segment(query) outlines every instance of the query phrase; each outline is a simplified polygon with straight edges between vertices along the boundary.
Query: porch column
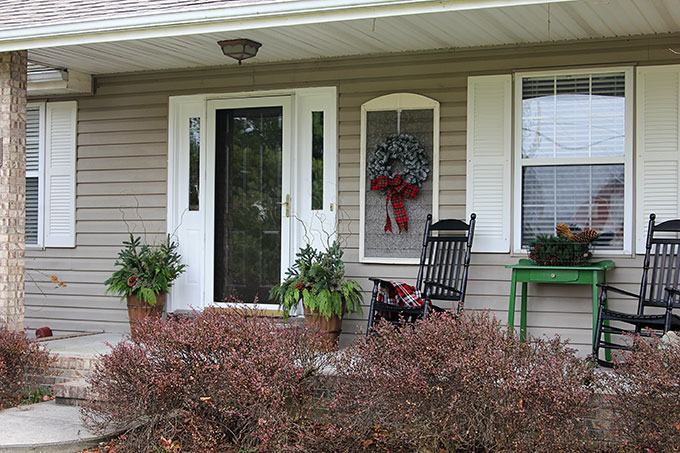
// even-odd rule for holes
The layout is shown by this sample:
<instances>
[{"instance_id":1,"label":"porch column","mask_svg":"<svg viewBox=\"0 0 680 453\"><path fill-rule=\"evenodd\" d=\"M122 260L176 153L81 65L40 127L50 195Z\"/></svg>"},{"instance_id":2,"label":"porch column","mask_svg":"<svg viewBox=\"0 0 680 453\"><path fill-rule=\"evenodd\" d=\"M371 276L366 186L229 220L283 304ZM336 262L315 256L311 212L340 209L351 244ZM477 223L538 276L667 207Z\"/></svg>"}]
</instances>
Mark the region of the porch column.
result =
<instances>
[{"instance_id":1,"label":"porch column","mask_svg":"<svg viewBox=\"0 0 680 453\"><path fill-rule=\"evenodd\" d=\"M24 326L24 260L25 238L25 185L26 119L27 51L0 52L0 278L0 323L4 323L11 330L22 330Z\"/></svg>"}]
</instances>

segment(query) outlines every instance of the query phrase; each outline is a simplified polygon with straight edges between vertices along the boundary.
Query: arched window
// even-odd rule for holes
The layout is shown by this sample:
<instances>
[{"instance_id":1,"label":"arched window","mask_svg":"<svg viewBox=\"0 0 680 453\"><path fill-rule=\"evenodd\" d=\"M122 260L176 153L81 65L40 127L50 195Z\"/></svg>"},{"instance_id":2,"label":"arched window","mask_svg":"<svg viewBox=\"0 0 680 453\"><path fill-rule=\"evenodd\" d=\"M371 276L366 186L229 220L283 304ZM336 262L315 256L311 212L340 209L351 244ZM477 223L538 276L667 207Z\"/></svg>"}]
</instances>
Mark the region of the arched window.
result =
<instances>
[{"instance_id":1,"label":"arched window","mask_svg":"<svg viewBox=\"0 0 680 453\"><path fill-rule=\"evenodd\" d=\"M425 96L409 93L397 93L374 98L361 106L360 228L360 261L380 263L417 263L420 254L423 229L427 214L431 213L436 220L438 216L439 174L439 102ZM400 175L404 176L407 164L400 159L392 159L389 174L378 185L374 166L368 168L377 149L395 141L399 143L409 143L412 148L421 148L426 157L426 165L422 161L415 167L427 170L427 179L411 185L419 186L414 198L402 196L407 225L399 211L395 212L395 199L388 197L384 186ZM391 230L386 230L386 223L389 215Z\"/></svg>"}]
</instances>

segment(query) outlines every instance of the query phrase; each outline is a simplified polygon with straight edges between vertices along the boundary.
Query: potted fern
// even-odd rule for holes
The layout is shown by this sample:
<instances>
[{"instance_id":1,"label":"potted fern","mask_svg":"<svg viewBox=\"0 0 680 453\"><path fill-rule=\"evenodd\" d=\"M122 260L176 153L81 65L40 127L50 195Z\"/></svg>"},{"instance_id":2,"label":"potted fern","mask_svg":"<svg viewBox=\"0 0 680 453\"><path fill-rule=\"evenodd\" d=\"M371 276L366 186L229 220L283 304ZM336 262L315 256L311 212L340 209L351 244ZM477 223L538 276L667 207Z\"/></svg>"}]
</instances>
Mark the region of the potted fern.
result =
<instances>
[{"instance_id":1,"label":"potted fern","mask_svg":"<svg viewBox=\"0 0 680 453\"><path fill-rule=\"evenodd\" d=\"M119 253L115 264L118 268L106 282L107 288L107 293L119 296L127 299L128 312L131 328L143 318L149 316L160 317L164 309L167 292L174 282L185 270L186 265L181 264L181 257L177 251L178 247L177 242L171 240L170 235L160 245L154 246L141 243L141 237L134 237L131 232L129 240L123 242L124 247Z\"/></svg>"},{"instance_id":2,"label":"potted fern","mask_svg":"<svg viewBox=\"0 0 680 453\"><path fill-rule=\"evenodd\" d=\"M291 310L296 309L301 302L304 308L306 323L313 325L326 334L331 341L337 341L341 330L342 317L346 313L361 312L361 288L356 281L346 279L344 265L342 258L343 253L338 242L334 241L325 251L319 251L308 245L300 249L296 256L295 262L288 270L285 280L271 289L270 296L279 303L285 317L287 318Z\"/></svg>"}]
</instances>

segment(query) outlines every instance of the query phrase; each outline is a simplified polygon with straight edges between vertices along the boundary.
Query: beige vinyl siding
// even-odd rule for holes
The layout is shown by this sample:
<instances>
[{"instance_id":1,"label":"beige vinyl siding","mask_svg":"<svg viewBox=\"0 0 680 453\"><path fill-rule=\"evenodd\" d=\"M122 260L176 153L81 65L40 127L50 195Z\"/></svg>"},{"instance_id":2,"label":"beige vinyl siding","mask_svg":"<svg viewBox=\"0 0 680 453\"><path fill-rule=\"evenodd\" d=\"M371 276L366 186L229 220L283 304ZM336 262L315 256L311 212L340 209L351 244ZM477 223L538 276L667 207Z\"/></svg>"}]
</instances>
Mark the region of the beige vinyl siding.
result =
<instances>
[{"instance_id":1,"label":"beige vinyl siding","mask_svg":"<svg viewBox=\"0 0 680 453\"><path fill-rule=\"evenodd\" d=\"M27 290L26 325L32 328L48 325L59 331L126 330L127 316L123 305L115 298L105 296L103 283L113 268L113 262L128 227L156 239L165 232L167 161L167 96L203 93L218 93L320 86L338 86L338 171L339 229L347 238L346 256L348 277L357 279L370 293L369 276L414 280L416 266L367 264L358 264L360 105L377 96L397 92L412 92L436 99L441 103L440 178L440 218L465 216L466 121L467 76L553 68L580 67L588 65L623 65L677 63L679 59L667 50L676 40L652 38L458 51L403 54L307 62L258 65L250 62L240 67L102 76L96 78L96 95L78 98L77 248L27 252ZM591 297L590 288L559 285L531 286L528 324L532 335L559 333L571 339L576 347L587 352L590 343ZM506 321L510 273L503 265L516 262L519 257L508 254L474 254L472 260L466 307L493 310L501 321ZM635 292L639 281L639 259L616 257L618 268L609 279ZM355 315L343 323L343 343L347 343L366 323ZM69 286L56 289L49 281L50 274L56 274ZM619 301L613 299L612 306L620 307Z\"/></svg>"}]
</instances>

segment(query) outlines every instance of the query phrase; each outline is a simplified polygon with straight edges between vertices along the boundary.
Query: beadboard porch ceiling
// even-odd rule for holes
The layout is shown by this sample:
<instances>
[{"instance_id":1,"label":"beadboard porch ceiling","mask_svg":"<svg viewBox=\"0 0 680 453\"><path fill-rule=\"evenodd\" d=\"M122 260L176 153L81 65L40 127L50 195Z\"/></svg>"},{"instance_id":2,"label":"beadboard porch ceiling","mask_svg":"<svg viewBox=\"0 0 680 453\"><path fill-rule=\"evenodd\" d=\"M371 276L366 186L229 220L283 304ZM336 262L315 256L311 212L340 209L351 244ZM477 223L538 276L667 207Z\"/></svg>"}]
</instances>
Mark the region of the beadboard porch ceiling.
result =
<instances>
[{"instance_id":1,"label":"beadboard porch ceiling","mask_svg":"<svg viewBox=\"0 0 680 453\"><path fill-rule=\"evenodd\" d=\"M680 32L680 8L677 0L569 0L564 1L532 3L510 6L493 6L493 2L486 2L483 8L447 8L410 14L398 9L390 15L378 8L360 18L320 15L316 21L301 21L287 26L284 18L272 25L260 24L256 26L246 20L213 25L209 31L190 33L180 27L173 33L171 29L164 36L138 37L110 35L110 40L92 39L70 45L51 45L49 40L29 50L29 59L33 62L49 66L73 69L88 74L101 74L225 65L237 63L223 55L216 41L237 38L248 38L263 43L257 57L248 61L246 65L271 62L436 49L462 48L643 35L662 35ZM0 50L8 50L2 39L0 34ZM452 5L465 2L439 2ZM512 3L497 1L495 5Z\"/></svg>"}]
</instances>

